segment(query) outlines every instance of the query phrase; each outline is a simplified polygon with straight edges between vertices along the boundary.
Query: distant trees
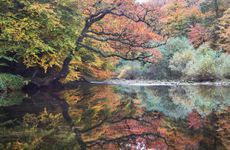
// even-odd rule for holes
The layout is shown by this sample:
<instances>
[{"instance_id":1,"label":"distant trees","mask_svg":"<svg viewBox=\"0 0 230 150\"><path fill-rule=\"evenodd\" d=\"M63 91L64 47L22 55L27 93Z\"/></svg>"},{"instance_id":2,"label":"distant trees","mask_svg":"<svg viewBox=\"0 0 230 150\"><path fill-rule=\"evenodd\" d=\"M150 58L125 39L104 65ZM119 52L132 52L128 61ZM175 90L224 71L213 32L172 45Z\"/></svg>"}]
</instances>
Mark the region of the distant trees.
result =
<instances>
[{"instance_id":1,"label":"distant trees","mask_svg":"<svg viewBox=\"0 0 230 150\"><path fill-rule=\"evenodd\" d=\"M217 71L217 63L218 53L214 51L205 45L203 45L196 51L198 52L194 52L194 54L191 60L186 65L186 67L184 71L184 75L186 79L198 81L211 81L216 80L220 78ZM218 67L220 67L219 65Z\"/></svg>"},{"instance_id":2,"label":"distant trees","mask_svg":"<svg viewBox=\"0 0 230 150\"><path fill-rule=\"evenodd\" d=\"M211 35L210 31L209 31L203 26L199 24L194 25L196 26L191 26L190 31L189 30L188 35L189 39L195 48L197 48L202 44L208 41L210 41L211 37Z\"/></svg>"},{"instance_id":3,"label":"distant trees","mask_svg":"<svg viewBox=\"0 0 230 150\"><path fill-rule=\"evenodd\" d=\"M158 6L158 10L161 12L159 22L162 26L161 33L172 37L167 41L166 45L157 48L161 53L161 59L156 62L157 63L144 65L140 71L142 71L142 77L149 79L180 79L200 81L209 80L215 80L229 78L229 75L227 62L229 50L230 37L229 26L229 10L230 2L222 0L207 0L203 1L197 0L186 0L178 1L170 0ZM154 0L149 2L155 4ZM132 71L127 72L132 74Z\"/></svg>"},{"instance_id":4,"label":"distant trees","mask_svg":"<svg viewBox=\"0 0 230 150\"><path fill-rule=\"evenodd\" d=\"M181 73L183 78L187 80L194 80L198 81L211 80L216 80L220 79L229 78L230 73L229 70L230 68L228 64L228 59L230 58L229 54L228 54L221 52L215 51L208 46L206 45L202 45L197 49L183 50L180 52L175 53L174 55L170 61L170 65L169 67L174 71Z\"/></svg>"},{"instance_id":5,"label":"distant trees","mask_svg":"<svg viewBox=\"0 0 230 150\"><path fill-rule=\"evenodd\" d=\"M205 1L201 1L200 6L202 12L208 17L210 21L214 21L222 16L224 12L225 11L229 8L230 2L225 0L203 0Z\"/></svg>"},{"instance_id":6,"label":"distant trees","mask_svg":"<svg viewBox=\"0 0 230 150\"><path fill-rule=\"evenodd\" d=\"M230 55L222 52L211 49L208 44L202 44L198 49L194 48L187 38L183 37L181 38L172 38L168 41L166 45L160 47L161 53L163 54L162 59L157 62L153 64L146 64L142 66L142 64L136 64L132 63L123 65L123 70L129 68L129 71L125 72L123 77L127 77L134 76L135 79L177 79L189 80L198 81L210 81L224 79L230 79L230 70L229 61ZM134 65L136 67L130 67ZM136 69L140 67L142 69Z\"/></svg>"},{"instance_id":7,"label":"distant trees","mask_svg":"<svg viewBox=\"0 0 230 150\"><path fill-rule=\"evenodd\" d=\"M218 36L217 42L217 46L221 48L224 51L228 53L230 53L230 7L229 9L225 11L223 17L222 17L218 20L218 24L217 28L218 28L216 32Z\"/></svg>"},{"instance_id":8,"label":"distant trees","mask_svg":"<svg viewBox=\"0 0 230 150\"><path fill-rule=\"evenodd\" d=\"M170 69L178 74L183 75L184 73L184 71L188 62L192 60L194 51L190 50L192 49L186 49L188 50L179 51L181 52L176 52L170 60L169 67Z\"/></svg>"},{"instance_id":9,"label":"distant trees","mask_svg":"<svg viewBox=\"0 0 230 150\"><path fill-rule=\"evenodd\" d=\"M69 0L65 1L59 0L56 1L48 0L29 1L19 0L12 1L8 0L3 0L0 4L0 68L8 67L9 65L19 64L31 71L30 76L35 78L39 71L43 77L49 76L50 80L48 82L64 79L77 79L83 75L105 78L112 76L112 71L119 59L130 61L138 61L142 63L150 63L145 65L147 69L144 72L149 75L154 71L154 76L161 73L161 79L173 76L173 72L183 70L188 61L193 58L188 57L189 52L195 53L196 51L192 48L199 49L200 45L207 44L211 48L217 51L229 52L229 9L230 3L223 0L207 0L203 1L199 0L165 0L160 2L153 0L146 3L136 3L132 0L101 0L73 1ZM141 74L129 70L130 73ZM180 67L175 69L174 65ZM22 71L22 74L28 71Z\"/></svg>"},{"instance_id":10,"label":"distant trees","mask_svg":"<svg viewBox=\"0 0 230 150\"><path fill-rule=\"evenodd\" d=\"M194 25L197 23L201 22L201 21L204 16L199 8L199 5L195 5L187 6L189 5L187 1L185 0L181 0L183 1L175 1L167 3L161 8L163 9L162 12L163 14L161 20L164 27L165 32L169 34L171 36L185 35L188 31L188 29L190 25Z\"/></svg>"}]
</instances>

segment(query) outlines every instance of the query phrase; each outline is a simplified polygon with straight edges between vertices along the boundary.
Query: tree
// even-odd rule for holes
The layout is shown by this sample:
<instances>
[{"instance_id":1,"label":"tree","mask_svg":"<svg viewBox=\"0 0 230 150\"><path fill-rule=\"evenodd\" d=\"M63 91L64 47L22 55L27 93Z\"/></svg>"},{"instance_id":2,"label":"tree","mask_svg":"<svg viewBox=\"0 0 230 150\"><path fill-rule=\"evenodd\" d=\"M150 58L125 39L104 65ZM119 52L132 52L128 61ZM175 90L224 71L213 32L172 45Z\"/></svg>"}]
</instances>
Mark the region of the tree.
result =
<instances>
[{"instance_id":1,"label":"tree","mask_svg":"<svg viewBox=\"0 0 230 150\"><path fill-rule=\"evenodd\" d=\"M81 26L80 19L80 15L76 9L72 6L70 2L54 1L36 1L30 0L26 1L22 0L17 0L13 1L9 0L4 0L0 2L0 51L1 55L14 58L20 63L24 64L28 67L36 67L43 68L45 72L50 68L56 66L60 66L63 59L63 55L67 55L68 49L73 49L75 45L75 39L80 31L78 26Z\"/></svg>"},{"instance_id":2,"label":"tree","mask_svg":"<svg viewBox=\"0 0 230 150\"><path fill-rule=\"evenodd\" d=\"M130 0L123 1L115 0L102 1L98 0L78 1L73 1L69 0L65 2L60 0L54 1L49 0L45 1L41 0L37 1L30 0L26 1L22 0L17 0L13 1L7 0L1 1L0 14L0 39L1 55L8 59L15 60L29 68L42 68L46 73L51 67L57 71L61 71L51 80L56 81L66 77L69 72L73 70L88 72L95 72L100 75L100 70L106 69L108 65L102 62L108 57L117 57L129 60L136 60L148 62L153 61L150 58L157 54L153 48L158 46L158 44L154 45L149 44L149 40L159 40L163 38L150 31L150 17L153 13L152 9L144 5L137 4ZM70 66L70 62L79 67Z\"/></svg>"},{"instance_id":3,"label":"tree","mask_svg":"<svg viewBox=\"0 0 230 150\"><path fill-rule=\"evenodd\" d=\"M217 49L220 47L217 45L217 41L219 40L218 30L219 19L223 16L225 11L230 7L230 1L222 0L205 0L200 4L200 8L202 12L205 16L204 21L203 19L203 23L207 28L208 26L208 31L209 29L212 36L211 41L211 43L210 43L212 47L212 48Z\"/></svg>"},{"instance_id":4,"label":"tree","mask_svg":"<svg viewBox=\"0 0 230 150\"><path fill-rule=\"evenodd\" d=\"M163 24L164 28L164 32L169 33L171 37L172 36L184 35L188 32L188 28L190 25L194 25L202 20L204 16L200 10L198 4L193 4L193 5L185 0L180 0L182 1L175 1L167 3L162 9L163 9L162 13L164 14L161 19L161 21Z\"/></svg>"},{"instance_id":5,"label":"tree","mask_svg":"<svg viewBox=\"0 0 230 150\"><path fill-rule=\"evenodd\" d=\"M193 51L190 49L186 50L185 50L181 52L176 52L173 56L171 60L170 58L169 68L173 71L177 72L177 74L183 75L184 69L185 69L188 62L192 60L194 52L195 51Z\"/></svg>"},{"instance_id":6,"label":"tree","mask_svg":"<svg viewBox=\"0 0 230 150\"><path fill-rule=\"evenodd\" d=\"M206 14L207 14L207 16L211 21L215 20L214 21L219 18L223 16L224 11L225 11L229 8L230 4L230 2L225 0L205 0L200 3L201 11Z\"/></svg>"},{"instance_id":7,"label":"tree","mask_svg":"<svg viewBox=\"0 0 230 150\"><path fill-rule=\"evenodd\" d=\"M206 28L199 24L195 24L197 25L191 27L189 33L188 31L188 36L191 43L193 44L194 48L197 48L204 43L210 40L211 36L209 32L208 32Z\"/></svg>"},{"instance_id":8,"label":"tree","mask_svg":"<svg viewBox=\"0 0 230 150\"><path fill-rule=\"evenodd\" d=\"M230 40L230 20L229 22L230 18L230 9L226 10L223 16L223 17L220 18L218 22L218 30L216 32L218 36L217 45L219 47L224 51L230 53L230 44L229 46Z\"/></svg>"},{"instance_id":9,"label":"tree","mask_svg":"<svg viewBox=\"0 0 230 150\"><path fill-rule=\"evenodd\" d=\"M70 50L68 55L64 61L61 70L56 77L53 78L53 81L57 81L61 79L66 77L69 71L69 65L74 56L74 53L78 51L82 48L98 54L105 58L112 57L116 57L121 58L127 60L136 60L148 62L151 62L151 59L154 55L154 48L162 44L150 45L149 41L153 39L157 41L162 38L152 32L148 29L149 24L148 19L150 18L152 10L146 6L142 5L138 5L131 0L121 1L117 0L105 1L92 0L94 1L87 1L85 2L79 1L79 8L83 13L84 18L85 22L80 34L77 38L75 48Z\"/></svg>"}]
</instances>

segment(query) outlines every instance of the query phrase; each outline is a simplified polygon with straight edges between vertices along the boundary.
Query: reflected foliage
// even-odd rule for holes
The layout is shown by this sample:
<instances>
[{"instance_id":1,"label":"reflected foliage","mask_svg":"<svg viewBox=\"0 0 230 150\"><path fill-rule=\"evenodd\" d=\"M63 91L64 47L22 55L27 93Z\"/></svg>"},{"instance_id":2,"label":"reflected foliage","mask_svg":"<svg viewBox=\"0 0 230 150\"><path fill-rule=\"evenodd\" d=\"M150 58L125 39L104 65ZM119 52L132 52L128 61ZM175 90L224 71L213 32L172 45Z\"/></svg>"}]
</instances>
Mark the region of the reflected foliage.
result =
<instances>
[{"instance_id":1,"label":"reflected foliage","mask_svg":"<svg viewBox=\"0 0 230 150\"><path fill-rule=\"evenodd\" d=\"M1 122L0 126L1 130L0 134L1 144L1 148L8 149L25 149L27 148L42 149L131 149L210 149L226 149L230 146L228 140L230 119L229 114L230 103L229 98L230 89L226 87L189 86L169 87L144 87L104 86L82 85L78 88L46 93L42 92L30 96L29 100L19 105L1 107ZM23 111L19 109L17 114L12 112L20 107L25 109ZM38 103L35 105L29 105L33 108L27 108L28 103Z\"/></svg>"},{"instance_id":2,"label":"reflected foliage","mask_svg":"<svg viewBox=\"0 0 230 150\"><path fill-rule=\"evenodd\" d=\"M11 92L9 93L5 92L0 94L0 107L2 107L14 105L22 103L24 98L26 97L26 94L25 94L20 91L14 91L16 92Z\"/></svg>"}]
</instances>

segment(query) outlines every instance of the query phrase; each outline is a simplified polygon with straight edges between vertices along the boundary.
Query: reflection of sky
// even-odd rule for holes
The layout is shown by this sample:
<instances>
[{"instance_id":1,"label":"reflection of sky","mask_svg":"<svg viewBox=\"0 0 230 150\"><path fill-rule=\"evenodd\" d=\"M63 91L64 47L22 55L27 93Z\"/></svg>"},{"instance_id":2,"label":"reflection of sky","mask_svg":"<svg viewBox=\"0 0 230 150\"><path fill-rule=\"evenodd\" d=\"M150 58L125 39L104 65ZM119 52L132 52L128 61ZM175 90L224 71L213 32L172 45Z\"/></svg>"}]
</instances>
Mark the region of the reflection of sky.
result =
<instances>
[{"instance_id":1,"label":"reflection of sky","mask_svg":"<svg viewBox=\"0 0 230 150\"><path fill-rule=\"evenodd\" d=\"M144 3L150 1L148 0L136 0L136 2L140 3Z\"/></svg>"},{"instance_id":2,"label":"reflection of sky","mask_svg":"<svg viewBox=\"0 0 230 150\"><path fill-rule=\"evenodd\" d=\"M157 111L162 113L167 116L177 119L181 118L181 119L185 118L195 108L201 116L205 116L209 114L214 110L220 110L226 107L226 106L230 106L230 88L225 88L217 87L219 88L211 87L203 87L189 86L187 87L166 88L146 87L120 87L118 91L122 95L125 93L130 96L130 99L134 99L131 95L136 95L136 98L141 100L141 107L145 107L149 111Z\"/></svg>"}]
</instances>

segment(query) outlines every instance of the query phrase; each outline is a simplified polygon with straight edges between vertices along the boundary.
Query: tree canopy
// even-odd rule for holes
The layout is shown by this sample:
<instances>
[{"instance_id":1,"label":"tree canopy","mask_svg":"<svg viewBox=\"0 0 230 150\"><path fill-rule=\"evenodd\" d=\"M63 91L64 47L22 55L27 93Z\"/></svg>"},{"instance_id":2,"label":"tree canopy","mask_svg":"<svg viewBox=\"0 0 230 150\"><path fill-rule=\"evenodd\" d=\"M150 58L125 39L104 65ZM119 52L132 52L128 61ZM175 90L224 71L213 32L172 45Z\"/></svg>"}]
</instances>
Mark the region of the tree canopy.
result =
<instances>
[{"instance_id":1,"label":"tree canopy","mask_svg":"<svg viewBox=\"0 0 230 150\"><path fill-rule=\"evenodd\" d=\"M132 0L65 0L36 0L2 0L0 3L0 59L2 68L15 64L20 64L24 66L24 70L32 70L33 74L29 76L36 76L38 71L43 76L51 76L50 81L58 81L64 78L69 78L76 79L84 75L105 78L111 76L113 71L120 60L133 61L139 61L145 63L156 64L163 60L168 56L172 57L173 54L168 55L162 48L172 37L187 37L194 48L198 48L205 43L215 50L225 52L229 52L229 8L228 10L229 2L218 0L165 0L161 2L154 0L150 0L144 3L136 2ZM20 74L24 77L24 73L30 71L21 71ZM168 59L165 64L169 64Z\"/></svg>"}]
</instances>

